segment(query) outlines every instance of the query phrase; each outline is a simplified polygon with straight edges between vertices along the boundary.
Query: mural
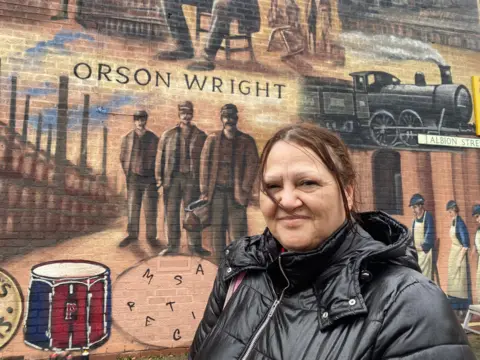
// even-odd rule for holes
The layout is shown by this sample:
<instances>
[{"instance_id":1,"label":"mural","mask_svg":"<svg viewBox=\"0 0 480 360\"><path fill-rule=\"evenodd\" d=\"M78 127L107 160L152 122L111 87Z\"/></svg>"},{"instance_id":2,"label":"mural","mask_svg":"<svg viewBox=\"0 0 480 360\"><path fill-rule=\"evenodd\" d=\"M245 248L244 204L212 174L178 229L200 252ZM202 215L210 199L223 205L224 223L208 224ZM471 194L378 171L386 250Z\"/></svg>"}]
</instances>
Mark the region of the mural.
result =
<instances>
[{"instance_id":1,"label":"mural","mask_svg":"<svg viewBox=\"0 0 480 360\"><path fill-rule=\"evenodd\" d=\"M446 205L446 209L452 219L452 222L449 231L451 242L451 246L448 265L448 289L447 294L455 307L459 307L465 311L472 302L471 284L469 259L466 255L470 247L470 242L468 230L464 221L459 214L460 210L455 200L449 200Z\"/></svg>"},{"instance_id":2,"label":"mural","mask_svg":"<svg viewBox=\"0 0 480 360\"><path fill-rule=\"evenodd\" d=\"M475 232L475 238L474 236L475 245L475 249L478 257L479 254L480 256L480 202L479 204L475 204L472 209L472 215L475 219L476 223L479 224L478 227ZM480 267L477 266L477 298L480 298L479 296L480 288L478 285L480 281L480 277L478 275L480 271Z\"/></svg>"},{"instance_id":3,"label":"mural","mask_svg":"<svg viewBox=\"0 0 480 360\"><path fill-rule=\"evenodd\" d=\"M352 84L339 83L333 85L331 80L317 77L304 78L302 96L299 112L302 117L340 133L351 146L374 145L384 147L399 147L412 148L419 147L418 134L449 134L475 135L475 128L471 122L472 110L472 100L469 90L463 85L453 84L450 66L439 65L442 85L427 85L423 73L419 72L415 73L415 83L403 85L399 79L390 73L378 71L351 72Z\"/></svg>"},{"instance_id":4,"label":"mural","mask_svg":"<svg viewBox=\"0 0 480 360\"><path fill-rule=\"evenodd\" d=\"M14 278L4 270L0 270L0 287L1 291L0 298L1 307L0 314L0 348L2 348L8 344L10 340L14 337L19 327L23 314L23 295L20 287Z\"/></svg>"},{"instance_id":5,"label":"mural","mask_svg":"<svg viewBox=\"0 0 480 360\"><path fill-rule=\"evenodd\" d=\"M192 123L194 115L194 106L192 102L186 101L178 104L178 115L181 123L164 132L161 138L159 148L159 156L157 168L158 188L163 186L164 218L164 226L166 227L168 246L161 254L174 254L179 252L181 232L181 220L182 215L181 206L182 202L185 207L200 199L200 156L207 136L205 132ZM210 255L210 252L202 247L202 239L200 231L186 231L190 251L199 255Z\"/></svg>"},{"instance_id":6,"label":"mural","mask_svg":"<svg viewBox=\"0 0 480 360\"><path fill-rule=\"evenodd\" d=\"M102 264L89 261L54 261L37 265L32 268L27 304L28 306L24 328L25 344L40 350L49 350L57 352L77 350L87 351L99 346L107 341L110 335L111 321L111 289L110 270Z\"/></svg>"},{"instance_id":7,"label":"mural","mask_svg":"<svg viewBox=\"0 0 480 360\"><path fill-rule=\"evenodd\" d=\"M217 268L214 264L199 257L178 255L166 257L153 257L140 262L120 274L113 286L113 296L115 300L113 310L115 317L114 323L115 327L140 343L157 348L188 346L192 339L204 312L204 305L207 301L210 293L209 288L215 279ZM132 289L127 293L125 289Z\"/></svg>"},{"instance_id":8,"label":"mural","mask_svg":"<svg viewBox=\"0 0 480 360\"><path fill-rule=\"evenodd\" d=\"M241 236L262 232L265 226L258 204L256 177L262 148L275 129L304 120L330 129L345 139L357 167L360 210L378 209L389 213L410 228L423 273L443 289L461 320L469 304L480 302L480 271L478 263L478 206L480 199L480 138L475 136L472 102L471 76L480 74L478 8L476 1L445 2L325 0L195 0L183 1L161 0L32 0L25 4L5 4L0 19L0 150L0 258L2 270L0 283L5 289L0 315L0 357L25 356L33 359L63 353L107 353L188 346L204 308L226 245ZM20 321L24 322L24 336L15 331Z\"/></svg>"},{"instance_id":9,"label":"mural","mask_svg":"<svg viewBox=\"0 0 480 360\"><path fill-rule=\"evenodd\" d=\"M158 196L157 192L155 176L155 168L156 156L159 139L154 133L146 129L146 125L148 118L148 113L145 111L139 111L134 114L134 130L130 131L122 140L120 159L121 165L126 177L127 191L128 235L118 246L123 247L134 241L138 241L140 213L143 198L145 197L145 204L146 232L147 240L151 245L156 245L157 237L157 228L156 224Z\"/></svg>"},{"instance_id":10,"label":"mural","mask_svg":"<svg viewBox=\"0 0 480 360\"><path fill-rule=\"evenodd\" d=\"M359 30L366 33L377 34L398 35L420 40L429 43L434 43L478 51L480 49L479 24L480 11L478 2L472 0L450 1L437 0L415 1L391 0L370 1L346 0L341 0L338 7L344 30ZM466 29L473 31L467 35Z\"/></svg>"}]
</instances>

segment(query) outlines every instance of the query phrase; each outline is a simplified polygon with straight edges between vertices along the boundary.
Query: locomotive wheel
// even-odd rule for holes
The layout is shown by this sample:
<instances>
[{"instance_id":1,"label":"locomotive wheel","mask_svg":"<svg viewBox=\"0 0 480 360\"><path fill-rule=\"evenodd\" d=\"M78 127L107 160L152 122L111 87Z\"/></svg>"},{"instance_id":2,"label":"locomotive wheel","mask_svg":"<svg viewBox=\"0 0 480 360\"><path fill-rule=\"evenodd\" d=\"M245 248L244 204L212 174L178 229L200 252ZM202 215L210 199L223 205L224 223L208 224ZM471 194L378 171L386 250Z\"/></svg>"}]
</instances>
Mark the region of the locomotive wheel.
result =
<instances>
[{"instance_id":1,"label":"locomotive wheel","mask_svg":"<svg viewBox=\"0 0 480 360\"><path fill-rule=\"evenodd\" d=\"M423 122L420 117L415 111L411 110L403 110L399 116L398 123L400 127L408 127L412 129L399 129L399 137L402 143L408 146L418 146L418 134L423 126Z\"/></svg>"},{"instance_id":2,"label":"locomotive wheel","mask_svg":"<svg viewBox=\"0 0 480 360\"><path fill-rule=\"evenodd\" d=\"M369 122L369 126L371 138L377 145L384 147L388 146L392 146L396 141L398 137L398 132L396 128L397 124L392 114L386 111L382 111L376 112L371 118Z\"/></svg>"}]
</instances>

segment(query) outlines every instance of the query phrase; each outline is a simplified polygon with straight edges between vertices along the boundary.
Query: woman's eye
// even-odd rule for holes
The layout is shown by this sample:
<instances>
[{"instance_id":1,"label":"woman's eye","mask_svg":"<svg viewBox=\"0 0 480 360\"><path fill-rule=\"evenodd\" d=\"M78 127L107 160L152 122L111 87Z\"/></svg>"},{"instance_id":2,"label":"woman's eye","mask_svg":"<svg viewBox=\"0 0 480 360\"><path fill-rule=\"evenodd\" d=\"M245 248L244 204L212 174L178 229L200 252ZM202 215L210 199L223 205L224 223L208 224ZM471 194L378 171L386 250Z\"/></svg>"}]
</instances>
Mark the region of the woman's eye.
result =
<instances>
[{"instance_id":1,"label":"woman's eye","mask_svg":"<svg viewBox=\"0 0 480 360\"><path fill-rule=\"evenodd\" d=\"M304 180L300 182L300 186L312 186L317 185L319 184L315 181L311 180Z\"/></svg>"},{"instance_id":2,"label":"woman's eye","mask_svg":"<svg viewBox=\"0 0 480 360\"><path fill-rule=\"evenodd\" d=\"M277 184L265 184L266 189L269 190L275 189L279 187Z\"/></svg>"}]
</instances>

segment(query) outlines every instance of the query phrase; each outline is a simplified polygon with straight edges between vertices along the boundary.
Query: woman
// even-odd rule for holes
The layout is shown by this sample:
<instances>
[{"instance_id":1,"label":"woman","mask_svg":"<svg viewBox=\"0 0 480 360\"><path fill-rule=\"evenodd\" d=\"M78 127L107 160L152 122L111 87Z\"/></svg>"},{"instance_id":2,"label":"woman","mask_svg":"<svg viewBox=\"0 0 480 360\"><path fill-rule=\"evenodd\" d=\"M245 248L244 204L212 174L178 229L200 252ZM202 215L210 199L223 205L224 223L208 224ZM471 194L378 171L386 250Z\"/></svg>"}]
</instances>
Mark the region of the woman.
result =
<instances>
[{"instance_id":1,"label":"woman","mask_svg":"<svg viewBox=\"0 0 480 360\"><path fill-rule=\"evenodd\" d=\"M412 196L409 205L412 209L415 217L412 224L412 229L414 244L416 248L418 257L418 262L422 272L426 277L433 280L433 253L435 241L435 230L433 217L431 213L425 210L424 206L425 200L422 195L417 193Z\"/></svg>"},{"instance_id":2,"label":"woman","mask_svg":"<svg viewBox=\"0 0 480 360\"><path fill-rule=\"evenodd\" d=\"M443 359L456 360L475 359L467 340L443 292L421 274L412 240L407 228L382 212L355 213L355 172L346 146L328 130L309 124L291 125L279 131L265 145L258 178L261 185L260 208L268 226L263 234L237 239L227 247L204 314L190 350L190 359L197 360L257 359L261 360L340 359L356 360L379 359ZM243 273L243 280L227 303L228 286Z\"/></svg>"},{"instance_id":3,"label":"woman","mask_svg":"<svg viewBox=\"0 0 480 360\"><path fill-rule=\"evenodd\" d=\"M474 240L477 253L480 257L480 204L477 204L473 206L472 211L472 216L474 216L475 220L479 225L476 232ZM480 302L480 258L479 256L479 261L477 267L477 278L477 302Z\"/></svg>"},{"instance_id":4,"label":"woman","mask_svg":"<svg viewBox=\"0 0 480 360\"><path fill-rule=\"evenodd\" d=\"M464 221L459 215L459 208L457 204L454 200L449 200L446 206L446 209L452 219L450 229L451 249L449 257L448 270L448 277L447 294L454 310L459 310L461 316L463 311L467 309L472 302L471 285L468 256L468 251L470 244L468 230Z\"/></svg>"}]
</instances>

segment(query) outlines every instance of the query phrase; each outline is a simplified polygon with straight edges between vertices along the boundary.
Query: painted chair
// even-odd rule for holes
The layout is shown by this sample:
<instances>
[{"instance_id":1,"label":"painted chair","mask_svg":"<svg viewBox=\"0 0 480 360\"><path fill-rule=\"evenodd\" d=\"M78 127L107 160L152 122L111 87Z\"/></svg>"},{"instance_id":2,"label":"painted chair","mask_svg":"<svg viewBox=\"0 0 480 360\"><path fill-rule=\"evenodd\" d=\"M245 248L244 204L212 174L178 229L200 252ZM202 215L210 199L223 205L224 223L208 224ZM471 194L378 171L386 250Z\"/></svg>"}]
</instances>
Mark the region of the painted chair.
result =
<instances>
[{"instance_id":1,"label":"painted chair","mask_svg":"<svg viewBox=\"0 0 480 360\"><path fill-rule=\"evenodd\" d=\"M220 50L225 51L226 59L230 60L232 53L243 52L249 52L251 61L256 62L253 48L252 39L251 33L241 34L231 34L229 29L229 34L225 38L225 46L220 46ZM202 17L211 18L212 14L208 9L202 8L197 6L196 11L196 40L199 40L200 33L208 33L210 29L201 27ZM231 40L246 40L248 46L242 47L231 47Z\"/></svg>"},{"instance_id":2,"label":"painted chair","mask_svg":"<svg viewBox=\"0 0 480 360\"><path fill-rule=\"evenodd\" d=\"M463 327L465 331L474 333L480 335L480 330L476 330L472 329L469 325L469 323L473 315L480 316L480 305L470 305L467 313L462 326Z\"/></svg>"}]
</instances>

